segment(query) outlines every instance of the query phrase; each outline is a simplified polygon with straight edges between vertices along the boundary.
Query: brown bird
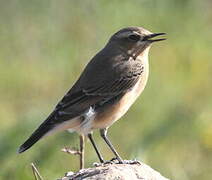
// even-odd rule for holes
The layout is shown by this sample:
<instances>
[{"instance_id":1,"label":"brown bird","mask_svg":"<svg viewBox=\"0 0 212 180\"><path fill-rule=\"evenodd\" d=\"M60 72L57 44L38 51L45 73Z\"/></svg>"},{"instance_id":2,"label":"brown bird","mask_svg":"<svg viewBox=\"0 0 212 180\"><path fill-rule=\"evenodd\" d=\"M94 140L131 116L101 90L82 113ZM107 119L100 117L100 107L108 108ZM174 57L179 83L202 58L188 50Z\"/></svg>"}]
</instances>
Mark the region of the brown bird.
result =
<instances>
[{"instance_id":1,"label":"brown bird","mask_svg":"<svg viewBox=\"0 0 212 180\"><path fill-rule=\"evenodd\" d=\"M120 30L111 37L105 47L93 57L84 70L79 78L73 86L57 105L54 110L49 116L20 147L18 151L20 153L25 151L43 137L59 130L67 130L80 133L78 134L88 136L96 152L101 163L104 162L103 158L98 149L93 139L92 134L93 130L100 129L100 134L114 154L119 163L123 163L122 159L113 146L107 137L107 130L112 124L123 116L138 97L144 89L148 78L149 71L148 54L151 44L154 42L165 40L164 38L160 39L151 39L159 35L163 35L166 33L153 33L141 27L128 27Z\"/></svg>"}]
</instances>

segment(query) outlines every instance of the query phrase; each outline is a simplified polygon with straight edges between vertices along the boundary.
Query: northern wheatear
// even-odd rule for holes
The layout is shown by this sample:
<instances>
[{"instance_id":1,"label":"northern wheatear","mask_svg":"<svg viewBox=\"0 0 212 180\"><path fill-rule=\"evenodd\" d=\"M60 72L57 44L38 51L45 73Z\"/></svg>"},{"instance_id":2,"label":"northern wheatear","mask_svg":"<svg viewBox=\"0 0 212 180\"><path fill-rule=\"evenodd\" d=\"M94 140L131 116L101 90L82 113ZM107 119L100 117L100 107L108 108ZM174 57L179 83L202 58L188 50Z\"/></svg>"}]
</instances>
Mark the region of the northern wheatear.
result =
<instances>
[{"instance_id":1,"label":"northern wheatear","mask_svg":"<svg viewBox=\"0 0 212 180\"><path fill-rule=\"evenodd\" d=\"M151 39L159 35L163 35L166 33L153 33L141 27L128 27L120 30L114 34L104 48L92 58L74 85L56 106L54 110L49 116L19 148L18 152L21 153L28 149L40 139L45 136L53 132L61 130L66 130L75 131L82 135L88 136L99 158L100 162L104 162L104 161L92 138L92 131L99 128L101 136L110 148L119 162L119 163L123 163L123 161L107 137L107 129L116 121L123 116L138 97L144 89L148 78L149 71L148 54L150 47L153 42L161 41L166 39Z\"/></svg>"}]
</instances>

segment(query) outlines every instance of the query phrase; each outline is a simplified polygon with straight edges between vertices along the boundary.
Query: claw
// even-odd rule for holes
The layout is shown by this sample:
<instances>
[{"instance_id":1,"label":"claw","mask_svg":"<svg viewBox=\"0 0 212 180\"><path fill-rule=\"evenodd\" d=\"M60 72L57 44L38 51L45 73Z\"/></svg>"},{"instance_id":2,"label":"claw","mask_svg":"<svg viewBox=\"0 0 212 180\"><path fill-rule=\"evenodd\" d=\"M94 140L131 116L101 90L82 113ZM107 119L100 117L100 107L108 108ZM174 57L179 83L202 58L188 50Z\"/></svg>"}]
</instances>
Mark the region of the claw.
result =
<instances>
[{"instance_id":1,"label":"claw","mask_svg":"<svg viewBox=\"0 0 212 180\"><path fill-rule=\"evenodd\" d=\"M124 160L124 164L133 164L131 165L136 164L141 165L141 162L137 160Z\"/></svg>"}]
</instances>

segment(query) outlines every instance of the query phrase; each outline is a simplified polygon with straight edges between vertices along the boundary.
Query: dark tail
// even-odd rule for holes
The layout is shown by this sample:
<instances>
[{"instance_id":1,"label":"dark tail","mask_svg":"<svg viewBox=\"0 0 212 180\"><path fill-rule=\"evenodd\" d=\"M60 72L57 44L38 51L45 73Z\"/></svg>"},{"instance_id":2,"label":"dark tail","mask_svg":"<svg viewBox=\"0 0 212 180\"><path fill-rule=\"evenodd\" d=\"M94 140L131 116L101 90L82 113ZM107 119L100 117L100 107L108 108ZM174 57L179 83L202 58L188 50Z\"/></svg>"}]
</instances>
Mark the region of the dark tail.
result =
<instances>
[{"instance_id":1,"label":"dark tail","mask_svg":"<svg viewBox=\"0 0 212 180\"><path fill-rule=\"evenodd\" d=\"M51 130L52 130L54 126L53 124L55 123L51 123L51 121L49 118L41 124L33 133L19 148L18 151L18 153L21 153L25 151L31 147L32 146L45 135Z\"/></svg>"}]
</instances>

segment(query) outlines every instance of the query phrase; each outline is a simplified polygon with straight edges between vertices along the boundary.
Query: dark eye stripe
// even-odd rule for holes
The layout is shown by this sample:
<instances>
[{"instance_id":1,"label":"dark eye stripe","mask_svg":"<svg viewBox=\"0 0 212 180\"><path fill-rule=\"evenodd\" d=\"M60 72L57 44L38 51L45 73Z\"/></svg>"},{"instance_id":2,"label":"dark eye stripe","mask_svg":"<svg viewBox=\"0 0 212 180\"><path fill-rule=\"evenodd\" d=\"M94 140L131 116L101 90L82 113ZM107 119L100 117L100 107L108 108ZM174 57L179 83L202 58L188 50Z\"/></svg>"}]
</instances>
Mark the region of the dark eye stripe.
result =
<instances>
[{"instance_id":1,"label":"dark eye stripe","mask_svg":"<svg viewBox=\"0 0 212 180\"><path fill-rule=\"evenodd\" d=\"M129 39L132 41L136 41L135 42L140 40L140 36L136 34L131 34L133 35L129 35L128 38Z\"/></svg>"}]
</instances>

